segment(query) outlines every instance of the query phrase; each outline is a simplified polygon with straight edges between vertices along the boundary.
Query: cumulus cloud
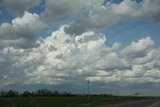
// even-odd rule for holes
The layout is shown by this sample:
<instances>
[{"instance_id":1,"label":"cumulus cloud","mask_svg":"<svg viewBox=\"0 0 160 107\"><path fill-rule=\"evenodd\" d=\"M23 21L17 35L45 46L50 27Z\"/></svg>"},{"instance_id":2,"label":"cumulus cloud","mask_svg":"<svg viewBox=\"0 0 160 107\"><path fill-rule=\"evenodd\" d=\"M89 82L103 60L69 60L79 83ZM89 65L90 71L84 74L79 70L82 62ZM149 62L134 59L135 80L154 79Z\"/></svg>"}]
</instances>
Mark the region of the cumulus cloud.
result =
<instances>
[{"instance_id":1,"label":"cumulus cloud","mask_svg":"<svg viewBox=\"0 0 160 107\"><path fill-rule=\"evenodd\" d=\"M127 61L126 60L119 57L118 56L115 52L111 52L113 53L109 53L108 55L104 56L103 55L99 61L98 59L97 65L96 63L95 68L99 69L100 70L110 71L118 69L119 70L124 69L128 69L129 67L129 65Z\"/></svg>"},{"instance_id":2,"label":"cumulus cloud","mask_svg":"<svg viewBox=\"0 0 160 107\"><path fill-rule=\"evenodd\" d=\"M144 38L140 40L137 42L132 42L131 45L130 45L124 49L123 48L122 55L125 55L123 56L127 57L125 56L134 58L137 57L141 57L146 56L147 52L150 51L151 47L154 45L154 41L149 37L145 37L147 38Z\"/></svg>"},{"instance_id":3,"label":"cumulus cloud","mask_svg":"<svg viewBox=\"0 0 160 107\"><path fill-rule=\"evenodd\" d=\"M6 6L6 7L12 14L16 15L20 16L18 15L23 15L24 11L26 11L26 10L35 6L39 4L40 2L40 0L19 0L13 1L15 0L0 0L1 6Z\"/></svg>"},{"instance_id":4,"label":"cumulus cloud","mask_svg":"<svg viewBox=\"0 0 160 107\"><path fill-rule=\"evenodd\" d=\"M0 83L0 88L2 88L6 86L14 83L15 82L11 82L13 81L6 75L5 74L2 78L1 76Z\"/></svg>"},{"instance_id":5,"label":"cumulus cloud","mask_svg":"<svg viewBox=\"0 0 160 107\"><path fill-rule=\"evenodd\" d=\"M159 17L160 17L157 13L159 13L160 9L159 4L160 6L160 1L156 0L148 0L146 1L144 0L139 3L138 3L135 1L127 0L125 0L113 8L113 10L115 13L116 14L121 16L119 17L134 18L138 18L145 17L150 19L154 21L159 21ZM151 8L148 8L149 7Z\"/></svg>"},{"instance_id":6,"label":"cumulus cloud","mask_svg":"<svg viewBox=\"0 0 160 107\"><path fill-rule=\"evenodd\" d=\"M21 48L28 48L32 47L36 45L35 41L39 32L45 27L45 23L44 23L40 20L38 15L33 13L34 14L28 13L30 12L25 12L25 13L22 17L18 17L12 20L11 24L9 23L3 22L0 26L0 43L3 43L4 45L20 47Z\"/></svg>"},{"instance_id":7,"label":"cumulus cloud","mask_svg":"<svg viewBox=\"0 0 160 107\"><path fill-rule=\"evenodd\" d=\"M154 82L156 83L160 81L160 79L158 79L156 75L158 75L160 71L159 63L160 55L160 50L155 48L153 48L154 42L150 37L146 37L141 39L136 42L133 42L128 46L121 51L121 55L120 56L126 59L128 63L130 63L132 68L129 70L125 70L122 72L118 72L119 74L120 75L126 79L126 81L134 83L137 82L137 83Z\"/></svg>"},{"instance_id":8,"label":"cumulus cloud","mask_svg":"<svg viewBox=\"0 0 160 107\"><path fill-rule=\"evenodd\" d=\"M12 69L12 65L11 61L5 53L3 53L2 49L0 52L0 69L1 67L0 71L1 75L0 76L0 87L2 90L4 86L5 87L9 85L14 83L12 79L9 77L7 76L11 74Z\"/></svg>"},{"instance_id":9,"label":"cumulus cloud","mask_svg":"<svg viewBox=\"0 0 160 107\"><path fill-rule=\"evenodd\" d=\"M92 31L86 32L80 35L75 36L65 33L64 29L67 26L62 26L60 29L52 33L52 35L44 39L42 38L37 40L40 44L40 46L29 49L20 49L12 47L7 47L2 50L1 55L3 56L0 61L3 62L8 58L7 60L10 60L12 74L17 74L17 71L24 73L18 74L24 77L20 80L27 84L60 84L68 82L72 84L73 80L78 82L87 80L94 81L99 81L109 83L113 83L118 81L126 84L137 83L144 83L149 82L156 83L160 81L157 75L160 71L160 65L159 61L160 57L160 50L152 47L154 45L154 41L150 37L142 38L136 42L132 42L129 46L121 50L119 50L120 43L115 43L110 47L106 46L105 42L107 41L103 34L97 34ZM145 54L140 54L145 51ZM125 54L123 57L122 53Z\"/></svg>"},{"instance_id":10,"label":"cumulus cloud","mask_svg":"<svg viewBox=\"0 0 160 107\"><path fill-rule=\"evenodd\" d=\"M106 39L104 35L100 34L101 35L98 35L93 32L87 32L83 34L78 36L74 36L67 34L66 34L64 30L65 26L64 26L57 31L53 32L51 36L50 36L45 39L40 39L36 41L40 43L40 45L41 46L30 49L22 49L7 47L2 50L3 54L9 56L9 59L13 62L12 66L15 70L19 69L20 71L23 70L26 75L26 78L28 78L25 83L36 83L55 84L65 82L66 80L70 81L76 78L73 77L79 78L81 80L85 80L89 77L97 75L99 75L103 72L104 75L106 71L107 70L112 69L112 70L122 68L119 66L126 66L122 63L121 65L117 64L113 66L113 63L108 63L108 65L107 69L105 67L100 70L96 69L94 65L99 65L102 63L98 63L98 60L102 60L105 57L115 60L114 63L119 63L122 61L117 56L113 56L117 54L115 52L114 54L115 46L114 48L110 47L106 47L105 44Z\"/></svg>"},{"instance_id":11,"label":"cumulus cloud","mask_svg":"<svg viewBox=\"0 0 160 107\"><path fill-rule=\"evenodd\" d=\"M106 46L108 41L105 35L93 32L92 29L98 29L110 26L120 21L138 18L145 18L155 22L159 21L160 4L159 0L143 0L138 3L134 0L124 0L117 4L112 2L103 3L99 0L85 0L81 1L77 0L45 0L45 10L39 15L34 13L24 12L24 10L31 8L37 5L40 1L36 0L22 0L18 2L7 0L0 0L0 3L15 15L19 16L15 18L10 23L4 22L0 25L0 69L1 74L0 77L0 88L6 87L12 84L63 84L76 82L79 83L87 80L103 83L101 82L124 85L147 84L155 84L160 82L159 76L160 72L160 49L153 46L157 43L153 41L151 37L145 37L133 42L125 47L121 47L121 43L116 42L111 45L113 46ZM67 19L74 21L71 25L63 25L49 36L44 36L47 38L42 38L38 36L39 32L46 27L46 23L68 21Z\"/></svg>"},{"instance_id":12,"label":"cumulus cloud","mask_svg":"<svg viewBox=\"0 0 160 107\"><path fill-rule=\"evenodd\" d=\"M86 8L87 6L87 8L100 1L98 0L81 0L83 1L75 0L57 0L59 1L55 0L46 0L45 7L46 7L45 11L41 14L43 20L47 22L51 22L62 21L70 17L73 17L80 12L82 8Z\"/></svg>"},{"instance_id":13,"label":"cumulus cloud","mask_svg":"<svg viewBox=\"0 0 160 107\"><path fill-rule=\"evenodd\" d=\"M79 34L86 31L87 30L93 29L97 29L110 26L120 21L132 19L139 18L146 18L155 22L160 21L160 14L159 16L160 8L160 1L156 0L143 0L139 3L138 3L134 0L124 0L118 4L111 2L107 2L105 5L93 4L87 17L81 18L77 18L75 21L70 27L66 28L66 32L70 34L75 34ZM80 29L75 31L77 31L78 32L74 32L75 29ZM148 8L149 7L151 8Z\"/></svg>"}]
</instances>

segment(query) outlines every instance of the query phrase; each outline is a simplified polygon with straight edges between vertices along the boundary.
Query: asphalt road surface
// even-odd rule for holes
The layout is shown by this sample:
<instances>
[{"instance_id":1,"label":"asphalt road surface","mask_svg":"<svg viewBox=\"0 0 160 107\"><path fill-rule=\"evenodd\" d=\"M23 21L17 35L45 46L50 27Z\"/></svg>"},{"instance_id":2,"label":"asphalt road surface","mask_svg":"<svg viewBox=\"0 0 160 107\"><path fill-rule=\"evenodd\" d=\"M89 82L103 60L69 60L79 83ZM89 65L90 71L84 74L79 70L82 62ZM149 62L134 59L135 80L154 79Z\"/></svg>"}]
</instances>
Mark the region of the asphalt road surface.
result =
<instances>
[{"instance_id":1,"label":"asphalt road surface","mask_svg":"<svg viewBox=\"0 0 160 107\"><path fill-rule=\"evenodd\" d=\"M149 100L143 100L131 102L118 104L114 104L105 106L102 107L160 107L160 99L151 99Z\"/></svg>"},{"instance_id":2,"label":"asphalt road surface","mask_svg":"<svg viewBox=\"0 0 160 107\"><path fill-rule=\"evenodd\" d=\"M147 107L160 107L160 101L158 101L154 103Z\"/></svg>"}]
</instances>

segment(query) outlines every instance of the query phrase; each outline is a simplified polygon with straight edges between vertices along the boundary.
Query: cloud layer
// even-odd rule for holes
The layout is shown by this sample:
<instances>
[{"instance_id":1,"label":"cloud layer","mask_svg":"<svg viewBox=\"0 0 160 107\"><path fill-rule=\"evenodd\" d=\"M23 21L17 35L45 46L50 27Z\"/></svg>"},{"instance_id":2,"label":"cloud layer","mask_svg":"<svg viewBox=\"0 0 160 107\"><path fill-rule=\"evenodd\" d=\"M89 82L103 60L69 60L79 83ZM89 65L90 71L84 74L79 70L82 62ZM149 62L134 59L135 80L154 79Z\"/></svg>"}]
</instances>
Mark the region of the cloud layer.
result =
<instances>
[{"instance_id":1,"label":"cloud layer","mask_svg":"<svg viewBox=\"0 0 160 107\"><path fill-rule=\"evenodd\" d=\"M160 14L159 16L160 8L160 1L156 0L144 0L139 3L133 0L124 0L118 4L112 2L108 2L104 5L97 4L93 4L91 8L89 8L89 13L87 17L83 16L83 18L77 18L73 24L70 27L66 28L66 32L70 34L79 34L91 29L97 29L110 26L118 22L118 21L122 21L127 20L139 18L145 18L151 20L155 22L159 22L160 20ZM76 27L78 29L79 29L76 33L75 31Z\"/></svg>"},{"instance_id":2,"label":"cloud layer","mask_svg":"<svg viewBox=\"0 0 160 107\"><path fill-rule=\"evenodd\" d=\"M85 0L81 1L77 0L65 0L61 1L51 0L46 0L44 5L45 9L46 10L42 11L38 16L38 14L26 12L25 10L35 6L41 1L37 0L30 1L26 0L22 0L18 2L14 2L10 0L1 0L0 2L12 11L18 14L22 14L22 16L17 18L13 19L11 24L9 23L2 23L0 27L0 37L2 41L5 39L4 43L5 42L6 42L10 45L15 45L19 47L33 47L31 46L25 46L27 45L22 43L25 42L31 42L31 45L34 45L37 38L37 33L41 31L44 27L44 26L46 22L49 27L51 23L66 22L64 21L72 22L70 25L65 28L65 32L72 35L79 35L84 32L91 30L98 29L111 26L112 25L120 21L145 18L153 21L154 22L159 22L160 16L159 17L160 7L160 1L158 0L142 0L141 2L137 3L136 1L132 0L124 0L117 4L117 3L112 2L108 1L109 2L105 2L98 0ZM22 45L26 45L24 46L18 46L18 44ZM14 40L10 40L7 38L10 38ZM22 23L23 20L26 23ZM16 39L15 38L15 37L20 37ZM18 8L13 8L16 7ZM22 21L17 21L20 20ZM8 39L7 41L5 40Z\"/></svg>"},{"instance_id":3,"label":"cloud layer","mask_svg":"<svg viewBox=\"0 0 160 107\"><path fill-rule=\"evenodd\" d=\"M60 1L54 0L46 0L45 6L46 8L44 12L43 11L41 15L42 19L43 20L47 22L53 22L62 21L68 18L75 17L75 15L78 15L81 11L82 8L86 8L91 7L91 6L100 2L99 0L81 0L83 1L75 0L65 0L61 1L61 0Z\"/></svg>"},{"instance_id":4,"label":"cloud layer","mask_svg":"<svg viewBox=\"0 0 160 107\"><path fill-rule=\"evenodd\" d=\"M5 19L9 22L3 22L0 26L0 78L0 88L1 88L17 84L27 85L26 84L36 85L34 84L57 85L68 84L72 85L73 81L78 83L85 82L88 80L101 83L119 84L124 87L133 86L138 87L139 84L158 87L157 83L160 82L159 76L160 72L160 50L157 46L156 42L150 36L141 36L142 38L132 41L129 45L125 46L121 43L117 42L113 42L110 46L106 45L111 43L104 34L97 33L97 30L102 28L109 27L121 21L125 21L137 19L150 20L152 25L160 21L160 0L141 0L140 2L136 2L136 0L123 0L119 3L107 1L107 2L99 0L51 0L19 0L16 2L12 0L0 0L0 10L0 14L5 16L1 18L8 18L11 14L15 17L11 20ZM53 33L42 37L39 35L43 35L50 30L50 26ZM62 24L62 25L58 30L52 27ZM67 25L63 25L64 23L70 23ZM133 29L132 25L129 29ZM114 34L110 36L114 38ZM152 30L152 33L153 33L156 30ZM33 8L38 5L34 10ZM145 27L145 24L141 26Z\"/></svg>"},{"instance_id":5,"label":"cloud layer","mask_svg":"<svg viewBox=\"0 0 160 107\"><path fill-rule=\"evenodd\" d=\"M65 33L64 28L67 26L62 26L60 29L52 33L53 34L45 39L40 39L36 42L39 42L41 46L30 49L18 49L12 47L8 47L4 48L1 54L1 62L7 61L3 58L7 57L11 64L11 68L12 74L20 73L19 75L23 75L23 83L28 84L59 84L71 82L75 81L80 82L88 80L93 81L99 81L108 83L121 82L124 84L128 85L136 83L144 83L151 82L156 83L160 82L159 76L160 72L160 62L159 64L160 56L160 50L153 47L154 41L149 37L143 38L137 41L131 43L130 45L123 49L119 49L120 44L115 42L111 48L105 45L106 40L105 36L101 34L97 34L91 31L90 32L86 32L82 34L77 36L73 36Z\"/></svg>"}]
</instances>

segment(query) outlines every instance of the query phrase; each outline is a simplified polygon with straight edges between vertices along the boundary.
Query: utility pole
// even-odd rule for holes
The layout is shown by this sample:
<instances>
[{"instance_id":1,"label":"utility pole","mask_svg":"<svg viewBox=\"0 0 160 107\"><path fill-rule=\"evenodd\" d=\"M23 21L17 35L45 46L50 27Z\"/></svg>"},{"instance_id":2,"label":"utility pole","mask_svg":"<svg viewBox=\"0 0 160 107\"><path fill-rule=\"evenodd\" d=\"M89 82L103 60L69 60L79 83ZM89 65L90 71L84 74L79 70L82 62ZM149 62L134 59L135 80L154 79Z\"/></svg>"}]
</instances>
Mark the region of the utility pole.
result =
<instances>
[{"instance_id":1,"label":"utility pole","mask_svg":"<svg viewBox=\"0 0 160 107\"><path fill-rule=\"evenodd\" d=\"M90 83L88 79L87 84L87 88L88 100L89 98L89 83Z\"/></svg>"},{"instance_id":2,"label":"utility pole","mask_svg":"<svg viewBox=\"0 0 160 107\"><path fill-rule=\"evenodd\" d=\"M130 91L131 91L131 97L132 95L132 91L133 93L132 87Z\"/></svg>"},{"instance_id":3,"label":"utility pole","mask_svg":"<svg viewBox=\"0 0 160 107\"><path fill-rule=\"evenodd\" d=\"M85 94L85 88L83 88L82 93L84 97Z\"/></svg>"},{"instance_id":4,"label":"utility pole","mask_svg":"<svg viewBox=\"0 0 160 107\"><path fill-rule=\"evenodd\" d=\"M119 91L118 87L119 89L118 84L116 88L117 88L117 97L119 95Z\"/></svg>"}]
</instances>

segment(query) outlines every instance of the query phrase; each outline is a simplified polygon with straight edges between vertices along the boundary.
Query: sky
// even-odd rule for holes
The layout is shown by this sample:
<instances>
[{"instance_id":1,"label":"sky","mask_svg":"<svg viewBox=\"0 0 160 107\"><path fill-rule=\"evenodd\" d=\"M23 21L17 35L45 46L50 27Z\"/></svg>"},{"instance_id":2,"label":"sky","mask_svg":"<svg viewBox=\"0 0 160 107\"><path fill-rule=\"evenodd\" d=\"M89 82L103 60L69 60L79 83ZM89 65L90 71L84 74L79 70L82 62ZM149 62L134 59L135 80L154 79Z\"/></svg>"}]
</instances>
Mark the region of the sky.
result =
<instances>
[{"instance_id":1,"label":"sky","mask_svg":"<svg viewBox=\"0 0 160 107\"><path fill-rule=\"evenodd\" d=\"M20 91L29 90L29 91L37 89L48 89L64 91L71 91L74 93L86 93L88 80L90 83L90 93L107 94L116 94L118 88L118 90L120 95L131 95L131 89L133 94L139 92L147 96L160 96L160 26L160 0L0 0L0 90L7 90L11 89Z\"/></svg>"}]
</instances>

